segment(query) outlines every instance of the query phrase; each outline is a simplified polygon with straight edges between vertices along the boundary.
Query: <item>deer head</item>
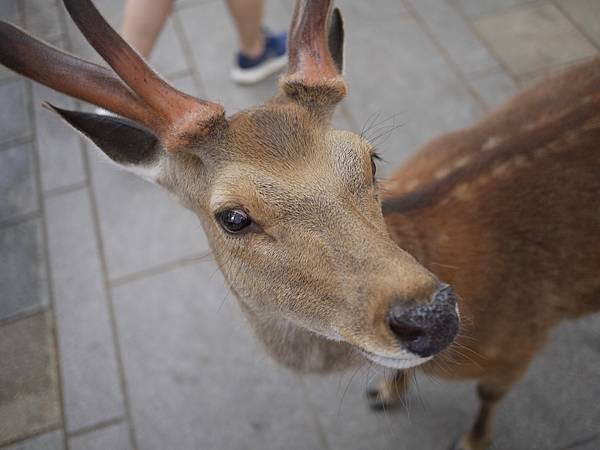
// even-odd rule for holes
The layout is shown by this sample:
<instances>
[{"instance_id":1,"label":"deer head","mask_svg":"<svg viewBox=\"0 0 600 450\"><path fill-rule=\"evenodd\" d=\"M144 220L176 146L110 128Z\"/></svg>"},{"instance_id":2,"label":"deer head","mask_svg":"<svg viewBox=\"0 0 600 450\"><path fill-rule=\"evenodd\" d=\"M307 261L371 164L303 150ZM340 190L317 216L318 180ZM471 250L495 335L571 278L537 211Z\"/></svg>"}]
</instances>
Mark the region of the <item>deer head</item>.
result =
<instances>
[{"instance_id":1,"label":"deer head","mask_svg":"<svg viewBox=\"0 0 600 450\"><path fill-rule=\"evenodd\" d=\"M342 77L343 27L338 9L331 12L330 0L301 0L295 6L289 37L289 71L281 80L279 92L266 104L226 117L220 105L185 95L167 84L117 35L88 0L64 0L67 10L87 39L114 71L87 62L44 44L5 22L0 27L0 63L49 87L114 112L115 117L68 110L46 105L96 144L112 161L168 189L200 218L219 266L260 337L269 342L269 329L295 330L316 337L339 342L343 347L355 349L377 363L399 368L417 365L449 345L458 331L457 305L451 290L391 240L384 223L376 180L373 146L354 133L332 129L329 122L334 108L346 95L346 85Z\"/></svg>"}]
</instances>

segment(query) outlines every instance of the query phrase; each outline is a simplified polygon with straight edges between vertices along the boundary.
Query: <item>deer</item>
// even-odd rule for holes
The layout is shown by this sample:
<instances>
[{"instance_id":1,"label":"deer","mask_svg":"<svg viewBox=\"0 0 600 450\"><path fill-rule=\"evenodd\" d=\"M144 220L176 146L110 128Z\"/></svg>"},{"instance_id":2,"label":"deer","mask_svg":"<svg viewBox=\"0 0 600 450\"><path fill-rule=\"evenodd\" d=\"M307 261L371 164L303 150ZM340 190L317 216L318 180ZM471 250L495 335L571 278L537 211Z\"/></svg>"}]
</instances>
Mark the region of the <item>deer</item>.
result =
<instances>
[{"instance_id":1,"label":"deer","mask_svg":"<svg viewBox=\"0 0 600 450\"><path fill-rule=\"evenodd\" d=\"M473 426L455 442L455 449L482 450L492 443L494 413L501 398L519 381L557 323L600 311L600 59L588 61L533 86L469 128L443 135L427 144L383 182L375 180L377 155L372 144L355 133L331 128L332 111L348 93L342 72L344 27L340 13L329 0L299 0L295 2L289 33L289 65L274 96L264 104L226 117L222 105L187 95L170 86L109 26L89 0L63 0L70 17L111 69L83 60L31 37L24 31L3 21L0 26L0 62L22 75L61 92L110 111L112 115L67 110L43 104L94 143L114 163L165 188L198 216L216 261L257 338L276 361L298 372L327 372L344 370L366 361L394 369L394 376L377 382L368 394L373 408L397 404L406 390L409 371L419 370L436 377L476 380L480 407ZM469 349L470 357L459 364L446 364L459 349Z\"/></svg>"}]
</instances>

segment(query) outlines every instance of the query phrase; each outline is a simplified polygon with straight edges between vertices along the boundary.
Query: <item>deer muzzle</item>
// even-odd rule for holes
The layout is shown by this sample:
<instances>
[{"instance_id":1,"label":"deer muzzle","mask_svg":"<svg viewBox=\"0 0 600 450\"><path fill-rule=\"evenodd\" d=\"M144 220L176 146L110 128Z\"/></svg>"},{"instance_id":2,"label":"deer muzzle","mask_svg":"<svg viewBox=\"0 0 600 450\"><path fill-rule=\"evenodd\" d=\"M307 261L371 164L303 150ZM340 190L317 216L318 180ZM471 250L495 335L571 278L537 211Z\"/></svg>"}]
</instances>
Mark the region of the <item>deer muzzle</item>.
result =
<instances>
[{"instance_id":1,"label":"deer muzzle","mask_svg":"<svg viewBox=\"0 0 600 450\"><path fill-rule=\"evenodd\" d=\"M459 330L459 319L457 311L456 297L451 287L444 284L432 297L431 302L423 304L404 300L398 300L392 304L387 317L388 325L392 333L400 342L403 348L416 355L423 358L429 357L442 351L452 343Z\"/></svg>"}]
</instances>

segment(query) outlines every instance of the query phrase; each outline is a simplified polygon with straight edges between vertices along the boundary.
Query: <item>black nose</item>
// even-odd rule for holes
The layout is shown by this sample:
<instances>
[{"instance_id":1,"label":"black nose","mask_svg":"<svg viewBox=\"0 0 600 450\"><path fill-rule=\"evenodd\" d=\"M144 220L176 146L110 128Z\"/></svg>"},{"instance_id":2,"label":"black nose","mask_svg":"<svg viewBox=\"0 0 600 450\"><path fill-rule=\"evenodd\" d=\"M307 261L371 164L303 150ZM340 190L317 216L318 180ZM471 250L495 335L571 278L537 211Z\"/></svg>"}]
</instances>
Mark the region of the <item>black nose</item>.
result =
<instances>
[{"instance_id":1,"label":"black nose","mask_svg":"<svg viewBox=\"0 0 600 450\"><path fill-rule=\"evenodd\" d=\"M398 300L392 306L389 312L388 319L389 326L394 335L400 340L404 348L413 353L422 357L426 357L438 353L444 349L454 340L459 328L459 321L456 309L456 298L450 286L443 286L433 297L432 302L425 304L416 304L415 302Z\"/></svg>"}]
</instances>

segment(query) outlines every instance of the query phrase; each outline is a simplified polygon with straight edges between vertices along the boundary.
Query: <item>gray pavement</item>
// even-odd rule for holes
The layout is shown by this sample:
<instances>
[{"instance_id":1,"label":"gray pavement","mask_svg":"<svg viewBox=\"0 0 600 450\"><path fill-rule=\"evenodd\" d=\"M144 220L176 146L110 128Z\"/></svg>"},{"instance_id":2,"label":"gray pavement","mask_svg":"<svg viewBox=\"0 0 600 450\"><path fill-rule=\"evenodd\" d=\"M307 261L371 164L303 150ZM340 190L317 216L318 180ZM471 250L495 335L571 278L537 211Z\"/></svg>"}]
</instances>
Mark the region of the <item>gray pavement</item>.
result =
<instances>
[{"instance_id":1,"label":"gray pavement","mask_svg":"<svg viewBox=\"0 0 600 450\"><path fill-rule=\"evenodd\" d=\"M252 337L212 260L204 256L208 247L197 219L159 189L107 164L92 147L39 105L45 99L64 107L87 107L0 68L0 450L97 450L444 449L469 426L477 407L472 383L420 379L407 397L407 407L379 414L369 412L364 397L364 386L381 371L372 367L326 377L295 375L271 362ZM380 171L385 174L431 137L471 123L532 80L598 54L600 47L600 0L338 0L347 24L346 76L350 95L335 115L336 126L358 131L375 115L385 126L404 125L375 143L388 162ZM600 316L560 326L525 378L500 406L494 449L600 449ZM234 32L221 0L179 0L151 60L157 69L183 91L222 102L230 113L263 101L274 93L276 76L250 89L233 86L227 76L235 45ZM80 55L98 60L56 0L1 0L0 17L22 25L36 35ZM292 0L268 0L265 22L275 29L287 27ZM100 9L114 25L119 25L122 0L95 0Z\"/></svg>"}]
</instances>

